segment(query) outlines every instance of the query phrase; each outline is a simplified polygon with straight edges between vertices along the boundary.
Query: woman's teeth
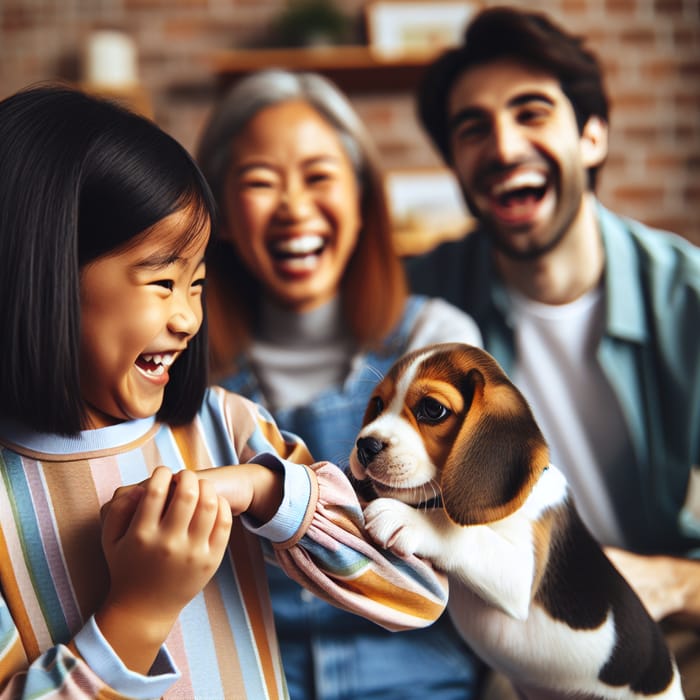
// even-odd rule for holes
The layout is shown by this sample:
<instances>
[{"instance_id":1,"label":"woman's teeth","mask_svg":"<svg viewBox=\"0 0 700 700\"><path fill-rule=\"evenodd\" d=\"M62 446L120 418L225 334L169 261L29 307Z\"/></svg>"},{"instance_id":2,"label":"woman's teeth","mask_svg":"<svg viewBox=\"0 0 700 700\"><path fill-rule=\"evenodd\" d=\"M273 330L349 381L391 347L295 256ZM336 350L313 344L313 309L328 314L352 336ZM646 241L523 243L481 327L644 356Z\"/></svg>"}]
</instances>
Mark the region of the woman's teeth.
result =
<instances>
[{"instance_id":1,"label":"woman's teeth","mask_svg":"<svg viewBox=\"0 0 700 700\"><path fill-rule=\"evenodd\" d=\"M279 239L272 244L272 249L275 254L286 256L303 256L318 252L325 244L323 237L314 234L310 234L291 238Z\"/></svg>"},{"instance_id":2,"label":"woman's teeth","mask_svg":"<svg viewBox=\"0 0 700 700\"><path fill-rule=\"evenodd\" d=\"M271 252L276 261L289 272L307 272L315 269L319 262L320 256L326 246L326 240L318 234L308 234L300 236L278 239L271 244Z\"/></svg>"}]
</instances>

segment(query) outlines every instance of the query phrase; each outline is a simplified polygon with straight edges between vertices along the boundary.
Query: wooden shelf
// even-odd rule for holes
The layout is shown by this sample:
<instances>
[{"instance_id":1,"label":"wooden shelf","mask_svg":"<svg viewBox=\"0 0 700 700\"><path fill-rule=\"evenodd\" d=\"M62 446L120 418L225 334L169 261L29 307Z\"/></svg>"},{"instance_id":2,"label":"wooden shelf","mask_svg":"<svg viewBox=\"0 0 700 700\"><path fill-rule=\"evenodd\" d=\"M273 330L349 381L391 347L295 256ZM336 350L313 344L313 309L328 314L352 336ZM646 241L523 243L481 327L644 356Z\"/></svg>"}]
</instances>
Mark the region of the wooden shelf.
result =
<instances>
[{"instance_id":1,"label":"wooden shelf","mask_svg":"<svg viewBox=\"0 0 700 700\"><path fill-rule=\"evenodd\" d=\"M425 52L396 55L384 55L367 46L333 46L296 49L280 49L222 50L208 55L207 62L223 88L248 73L258 69L278 67L296 71L306 70L319 72L333 81L344 91L357 93L368 92L411 92L415 89L427 66L436 56L437 52Z\"/></svg>"}]
</instances>

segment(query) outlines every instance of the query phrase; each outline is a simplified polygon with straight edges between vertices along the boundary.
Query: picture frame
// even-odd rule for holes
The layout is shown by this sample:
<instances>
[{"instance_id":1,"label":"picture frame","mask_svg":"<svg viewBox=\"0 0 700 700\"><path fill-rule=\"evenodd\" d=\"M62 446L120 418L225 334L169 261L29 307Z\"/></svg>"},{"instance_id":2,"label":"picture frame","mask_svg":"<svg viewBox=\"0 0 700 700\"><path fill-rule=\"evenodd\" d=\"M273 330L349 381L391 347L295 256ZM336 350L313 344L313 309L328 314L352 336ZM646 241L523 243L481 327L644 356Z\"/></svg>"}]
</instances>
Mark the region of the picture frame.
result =
<instances>
[{"instance_id":1,"label":"picture frame","mask_svg":"<svg viewBox=\"0 0 700 700\"><path fill-rule=\"evenodd\" d=\"M474 221L464 202L458 182L452 171L447 168L430 167L388 170L384 176L384 186L389 206L396 250L401 256L416 255L427 251L446 240L456 240L467 234L474 226Z\"/></svg>"},{"instance_id":2,"label":"picture frame","mask_svg":"<svg viewBox=\"0 0 700 700\"><path fill-rule=\"evenodd\" d=\"M473 3L450 0L428 2L413 0L405 2L394 2L390 0L375 0L366 6L366 18L368 42L373 51L386 57L396 57L403 54L422 53L433 53L461 42L465 26L477 8Z\"/></svg>"}]
</instances>

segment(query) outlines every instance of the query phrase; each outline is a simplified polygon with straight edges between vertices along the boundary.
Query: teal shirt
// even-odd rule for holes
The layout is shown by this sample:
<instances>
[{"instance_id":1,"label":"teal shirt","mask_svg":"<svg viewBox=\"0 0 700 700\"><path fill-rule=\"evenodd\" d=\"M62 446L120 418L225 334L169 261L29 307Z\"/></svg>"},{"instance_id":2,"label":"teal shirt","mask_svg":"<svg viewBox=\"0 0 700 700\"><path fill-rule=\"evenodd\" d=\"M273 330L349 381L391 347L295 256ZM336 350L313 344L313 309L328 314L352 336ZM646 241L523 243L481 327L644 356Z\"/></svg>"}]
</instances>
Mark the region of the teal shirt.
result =
<instances>
[{"instance_id":1,"label":"teal shirt","mask_svg":"<svg viewBox=\"0 0 700 700\"><path fill-rule=\"evenodd\" d=\"M624 462L604 466L605 478L628 548L642 552L687 553L700 547L700 523L684 508L692 466L700 466L700 249L678 236L648 228L638 222L617 216L598 204L597 215L606 255L604 279L606 322L596 355L616 395L629 433L632 451ZM445 244L428 255L407 263L413 291L443 297L473 316L482 332L485 348L494 355L508 373L513 371L515 356L513 320L509 296L494 267L489 236L480 229L458 242Z\"/></svg>"}]
</instances>

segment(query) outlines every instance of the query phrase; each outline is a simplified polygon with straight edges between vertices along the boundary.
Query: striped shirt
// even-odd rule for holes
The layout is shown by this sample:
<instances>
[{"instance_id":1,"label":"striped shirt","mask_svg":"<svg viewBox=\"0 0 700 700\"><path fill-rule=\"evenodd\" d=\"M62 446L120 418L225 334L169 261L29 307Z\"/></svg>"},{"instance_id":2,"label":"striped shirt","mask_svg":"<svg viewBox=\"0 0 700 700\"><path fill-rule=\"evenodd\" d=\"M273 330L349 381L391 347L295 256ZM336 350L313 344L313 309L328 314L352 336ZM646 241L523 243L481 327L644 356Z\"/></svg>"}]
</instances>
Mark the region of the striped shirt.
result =
<instances>
[{"instance_id":1,"label":"striped shirt","mask_svg":"<svg viewBox=\"0 0 700 700\"><path fill-rule=\"evenodd\" d=\"M0 697L195 698L201 700L275 699L287 697L266 584L261 542L270 542L284 571L320 597L373 620L391 630L426 626L439 617L447 601L446 583L415 556L403 561L372 546L363 531L361 507L346 477L330 463L311 464L305 445L295 436L279 431L265 409L235 394L211 388L197 417L190 425L175 428L149 419L132 421L70 437L39 434L4 420L0 427ZM108 574L100 543L100 508L119 486L142 481L163 463L174 471L229 465L255 461L284 473L284 499L275 517L260 527L245 517L235 518L229 548L215 576L184 609L148 675L128 671L103 638L93 618L107 590Z\"/></svg>"}]
</instances>

